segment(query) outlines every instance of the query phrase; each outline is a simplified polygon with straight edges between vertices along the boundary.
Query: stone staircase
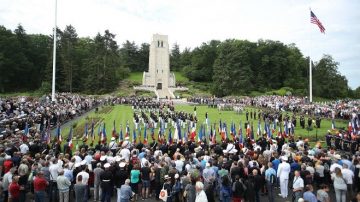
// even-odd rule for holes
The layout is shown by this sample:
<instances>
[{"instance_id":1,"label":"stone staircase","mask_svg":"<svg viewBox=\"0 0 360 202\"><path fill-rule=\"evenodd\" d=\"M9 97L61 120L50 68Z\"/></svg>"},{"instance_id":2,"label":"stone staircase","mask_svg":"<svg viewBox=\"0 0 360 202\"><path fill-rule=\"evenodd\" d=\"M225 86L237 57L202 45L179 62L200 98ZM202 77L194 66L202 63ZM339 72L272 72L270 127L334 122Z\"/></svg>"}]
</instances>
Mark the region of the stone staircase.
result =
<instances>
[{"instance_id":1,"label":"stone staircase","mask_svg":"<svg viewBox=\"0 0 360 202\"><path fill-rule=\"evenodd\" d=\"M158 90L155 91L157 91L156 95L157 94L159 99L170 98L175 98L174 94L172 92L171 93L169 89L162 89Z\"/></svg>"}]
</instances>

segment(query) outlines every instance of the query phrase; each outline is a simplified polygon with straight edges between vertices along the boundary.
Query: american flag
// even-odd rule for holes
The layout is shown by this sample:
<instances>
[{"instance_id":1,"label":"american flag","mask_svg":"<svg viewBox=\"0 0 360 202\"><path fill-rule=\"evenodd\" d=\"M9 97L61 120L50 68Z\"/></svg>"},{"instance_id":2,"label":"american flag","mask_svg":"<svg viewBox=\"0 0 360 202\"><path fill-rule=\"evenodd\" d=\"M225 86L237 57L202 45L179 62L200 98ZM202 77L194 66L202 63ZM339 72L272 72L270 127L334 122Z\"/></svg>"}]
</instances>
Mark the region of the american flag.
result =
<instances>
[{"instance_id":1,"label":"american flag","mask_svg":"<svg viewBox=\"0 0 360 202\"><path fill-rule=\"evenodd\" d=\"M311 17L311 23L316 24L319 28L321 33L325 33L325 28L320 21L312 11L310 11Z\"/></svg>"}]
</instances>

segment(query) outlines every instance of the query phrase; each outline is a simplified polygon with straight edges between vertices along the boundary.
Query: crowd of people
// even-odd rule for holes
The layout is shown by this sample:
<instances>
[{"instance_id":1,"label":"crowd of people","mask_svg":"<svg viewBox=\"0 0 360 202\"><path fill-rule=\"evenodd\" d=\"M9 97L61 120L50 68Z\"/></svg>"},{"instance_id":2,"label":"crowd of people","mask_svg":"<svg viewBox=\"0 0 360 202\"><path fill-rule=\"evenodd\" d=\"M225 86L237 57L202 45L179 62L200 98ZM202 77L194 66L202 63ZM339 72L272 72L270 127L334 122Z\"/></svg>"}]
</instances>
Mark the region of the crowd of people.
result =
<instances>
[{"instance_id":1,"label":"crowd of people","mask_svg":"<svg viewBox=\"0 0 360 202\"><path fill-rule=\"evenodd\" d=\"M97 145L88 145L85 140L76 151L65 150L60 147L49 147L37 133L43 128L41 118L46 115L63 121L75 111L73 115L94 107L101 102L94 99L68 94L58 96L59 102L50 104L49 98L45 98L44 102L20 100L1 100L2 120L13 119L4 125L7 139L0 144L0 168L1 184L0 201L39 201L62 202L75 201L79 202L90 201L115 201L122 202L153 199L157 200L182 202L241 201L289 201L328 202L333 201L342 202L349 201L360 202L360 150L357 146L352 153L342 150L335 141L330 139L325 147L318 143L312 146L301 137L285 137L280 134L273 139L269 139L266 133L255 141L247 135L242 143L236 136L234 141L226 138L221 141L198 141L188 135L187 141L161 142L152 137L152 141L135 143L126 137L120 142L113 136L108 144L99 141ZM132 104L135 113L139 108L150 119L155 118L143 111L159 111L159 119L196 119L196 107L193 114L177 112L171 102L165 105L147 100L132 98L115 98L104 101L112 104L125 103ZM24 130L19 125L13 126L14 118L22 114L27 115L27 121L32 120L40 126L33 128L34 134L22 139ZM39 122L35 121L36 114L41 114ZM54 120L47 124L55 124ZM155 126L147 123L150 128Z\"/></svg>"},{"instance_id":2,"label":"crowd of people","mask_svg":"<svg viewBox=\"0 0 360 202\"><path fill-rule=\"evenodd\" d=\"M187 99L189 103L190 102L201 104L210 105L215 105L223 103L232 104L243 104L247 106L251 106L271 109L285 111L289 111L301 114L312 116L320 116L324 118L337 119L341 119L350 120L354 116L354 112L359 114L360 100L342 100L322 102L317 102L309 103L308 98L306 97L284 96L277 96L273 95L271 96L243 97L224 98L206 97L191 97Z\"/></svg>"},{"instance_id":3,"label":"crowd of people","mask_svg":"<svg viewBox=\"0 0 360 202\"><path fill-rule=\"evenodd\" d=\"M11 132L18 132L24 131L28 123L29 133L33 133L37 131L42 131L48 127L52 128L59 124L61 124L94 108L99 105L102 101L90 96L82 96L77 94L61 93L56 95L56 102L52 102L50 94L40 98L24 97L24 96L5 98L0 98L0 131L2 138L10 137Z\"/></svg>"}]
</instances>

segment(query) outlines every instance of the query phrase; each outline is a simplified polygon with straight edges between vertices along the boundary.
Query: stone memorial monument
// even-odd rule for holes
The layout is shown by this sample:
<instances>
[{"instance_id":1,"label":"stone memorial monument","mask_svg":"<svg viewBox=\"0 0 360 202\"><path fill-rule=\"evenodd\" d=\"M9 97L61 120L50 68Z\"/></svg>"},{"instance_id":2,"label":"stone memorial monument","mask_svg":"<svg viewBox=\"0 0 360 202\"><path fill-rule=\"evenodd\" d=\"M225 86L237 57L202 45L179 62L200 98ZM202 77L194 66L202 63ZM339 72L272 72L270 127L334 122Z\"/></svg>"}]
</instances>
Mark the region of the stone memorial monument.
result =
<instances>
[{"instance_id":1,"label":"stone memorial monument","mask_svg":"<svg viewBox=\"0 0 360 202\"><path fill-rule=\"evenodd\" d=\"M148 72L144 72L143 75L142 85L134 88L136 89L154 91L158 98L175 98L173 92L176 90L188 90L185 88L176 88L175 74L170 71L170 55L169 50L168 35L153 34L152 41L150 45L149 62L149 67Z\"/></svg>"}]
</instances>

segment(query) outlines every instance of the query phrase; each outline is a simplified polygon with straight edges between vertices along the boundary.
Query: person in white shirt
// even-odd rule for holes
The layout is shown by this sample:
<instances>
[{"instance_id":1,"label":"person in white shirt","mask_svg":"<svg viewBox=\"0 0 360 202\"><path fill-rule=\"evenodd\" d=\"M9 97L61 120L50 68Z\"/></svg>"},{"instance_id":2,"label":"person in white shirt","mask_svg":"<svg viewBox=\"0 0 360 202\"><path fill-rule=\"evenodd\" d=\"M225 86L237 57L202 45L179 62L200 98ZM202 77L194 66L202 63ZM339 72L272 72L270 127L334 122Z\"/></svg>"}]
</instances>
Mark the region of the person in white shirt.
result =
<instances>
[{"instance_id":1,"label":"person in white shirt","mask_svg":"<svg viewBox=\"0 0 360 202\"><path fill-rule=\"evenodd\" d=\"M349 169L347 164L343 164L343 167L341 171L343 177L346 182L347 186L347 188L348 192L347 190L348 199L351 199L353 196L353 191L352 193L353 187L353 181L354 175L353 171Z\"/></svg>"},{"instance_id":2,"label":"person in white shirt","mask_svg":"<svg viewBox=\"0 0 360 202\"><path fill-rule=\"evenodd\" d=\"M121 157L127 162L129 162L130 157L130 153L131 154L129 149L127 148L123 148L120 152Z\"/></svg>"},{"instance_id":3,"label":"person in white shirt","mask_svg":"<svg viewBox=\"0 0 360 202\"><path fill-rule=\"evenodd\" d=\"M281 194L278 195L282 196L280 197L287 198L288 194L288 188L289 174L291 170L290 168L290 164L288 163L287 162L288 159L287 156L283 156L281 157L282 163L279 164L277 172L277 177L280 178L280 188Z\"/></svg>"},{"instance_id":4,"label":"person in white shirt","mask_svg":"<svg viewBox=\"0 0 360 202\"><path fill-rule=\"evenodd\" d=\"M146 152L141 160L141 168L146 166L145 165L145 164L150 162L148 161L147 156Z\"/></svg>"},{"instance_id":5,"label":"person in white shirt","mask_svg":"<svg viewBox=\"0 0 360 202\"><path fill-rule=\"evenodd\" d=\"M195 202L208 202L208 200L206 194L203 189L204 189L204 186L202 182L198 181L198 183L197 181L195 186L196 190L196 197Z\"/></svg>"},{"instance_id":6,"label":"person in white shirt","mask_svg":"<svg viewBox=\"0 0 360 202\"><path fill-rule=\"evenodd\" d=\"M58 159L54 158L53 157L51 165L49 167L50 177L50 181L55 182L56 182L58 175L58 171L60 168L59 164L58 163Z\"/></svg>"},{"instance_id":7,"label":"person in white shirt","mask_svg":"<svg viewBox=\"0 0 360 202\"><path fill-rule=\"evenodd\" d=\"M295 174L293 182L293 198L294 200L292 201L298 201L302 196L302 192L304 188L304 182L302 178L300 176L300 171L295 171Z\"/></svg>"},{"instance_id":8,"label":"person in white shirt","mask_svg":"<svg viewBox=\"0 0 360 202\"><path fill-rule=\"evenodd\" d=\"M334 156L335 160L336 158L337 160L331 164L330 168L330 172L333 173L335 172L335 168L339 168L342 169L342 167L337 161L341 159L341 156L339 154L335 154Z\"/></svg>"},{"instance_id":9,"label":"person in white shirt","mask_svg":"<svg viewBox=\"0 0 360 202\"><path fill-rule=\"evenodd\" d=\"M22 154L27 154L29 150L29 148L27 144L26 143L22 143L24 144L21 144L19 148L20 148L21 155Z\"/></svg>"},{"instance_id":10,"label":"person in white shirt","mask_svg":"<svg viewBox=\"0 0 360 202\"><path fill-rule=\"evenodd\" d=\"M175 162L176 168L179 173L182 173L184 165L184 163L181 159L181 156L179 155L178 154L177 159Z\"/></svg>"},{"instance_id":11,"label":"person in white shirt","mask_svg":"<svg viewBox=\"0 0 360 202\"><path fill-rule=\"evenodd\" d=\"M114 155L116 153L117 147L117 143L115 137L113 137L112 136L111 141L109 144L109 148L113 153Z\"/></svg>"},{"instance_id":12,"label":"person in white shirt","mask_svg":"<svg viewBox=\"0 0 360 202\"><path fill-rule=\"evenodd\" d=\"M79 175L82 175L82 184L87 185L88 185L89 174L86 172L86 167L87 167L86 165L82 165L82 171L77 174L76 179L77 179Z\"/></svg>"},{"instance_id":13,"label":"person in white shirt","mask_svg":"<svg viewBox=\"0 0 360 202\"><path fill-rule=\"evenodd\" d=\"M58 176L58 172L61 167L60 167L58 163L58 159L54 158L53 158L51 162L52 162L50 166L49 167L50 176L49 189L49 193L53 193L52 197L51 195L50 197L50 201L54 201L57 199L55 199L58 194L57 182L56 181Z\"/></svg>"},{"instance_id":14,"label":"person in white shirt","mask_svg":"<svg viewBox=\"0 0 360 202\"><path fill-rule=\"evenodd\" d=\"M80 156L78 155L81 154L77 151L76 151L73 157L74 159L75 157L75 163L80 163L82 160Z\"/></svg>"}]
</instances>

